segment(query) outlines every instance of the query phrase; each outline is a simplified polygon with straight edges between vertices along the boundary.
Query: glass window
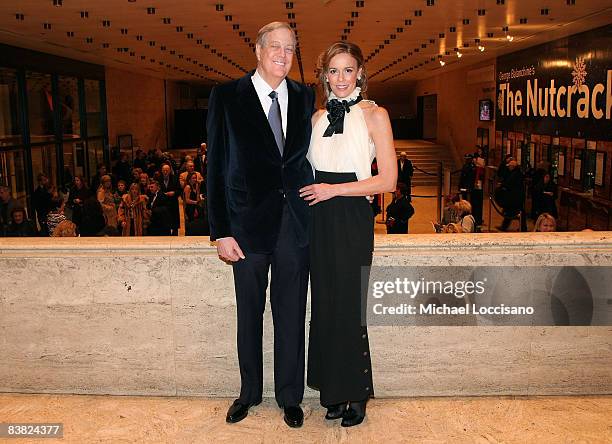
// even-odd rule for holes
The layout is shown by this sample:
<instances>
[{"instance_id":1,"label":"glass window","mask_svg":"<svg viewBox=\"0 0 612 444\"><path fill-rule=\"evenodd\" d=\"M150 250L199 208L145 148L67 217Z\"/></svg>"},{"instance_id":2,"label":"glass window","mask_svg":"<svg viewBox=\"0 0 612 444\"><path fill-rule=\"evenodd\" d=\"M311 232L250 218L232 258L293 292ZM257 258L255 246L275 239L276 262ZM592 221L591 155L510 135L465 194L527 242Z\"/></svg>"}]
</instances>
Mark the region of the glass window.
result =
<instances>
[{"instance_id":1,"label":"glass window","mask_svg":"<svg viewBox=\"0 0 612 444\"><path fill-rule=\"evenodd\" d=\"M26 204L25 167L24 150L14 150L12 151L8 151L0 152L0 185L8 186L11 192L12 197L15 198L24 208Z\"/></svg>"},{"instance_id":2,"label":"glass window","mask_svg":"<svg viewBox=\"0 0 612 444\"><path fill-rule=\"evenodd\" d=\"M91 178L97 173L98 166L104 163L103 146L103 142L100 138L95 140L88 140L87 143L89 166L89 172Z\"/></svg>"},{"instance_id":3,"label":"glass window","mask_svg":"<svg viewBox=\"0 0 612 444\"><path fill-rule=\"evenodd\" d=\"M67 185L76 174L81 176L85 175L85 141L77 141L75 142L63 142L63 149L64 171L64 183Z\"/></svg>"},{"instance_id":4,"label":"glass window","mask_svg":"<svg viewBox=\"0 0 612 444\"><path fill-rule=\"evenodd\" d=\"M40 172L44 173L48 175L50 182L54 185L58 183L57 176L56 149L55 145L53 143L52 145L32 146L31 150L32 162L33 188L38 187L37 177Z\"/></svg>"},{"instance_id":5,"label":"glass window","mask_svg":"<svg viewBox=\"0 0 612 444\"><path fill-rule=\"evenodd\" d=\"M11 69L0 67L0 146L18 145L22 143L21 129L20 125L19 110L18 89L16 71Z\"/></svg>"},{"instance_id":6,"label":"glass window","mask_svg":"<svg viewBox=\"0 0 612 444\"><path fill-rule=\"evenodd\" d=\"M102 113L100 95L100 81L96 80L86 80L84 81L85 89L86 115L87 117L87 131L89 137L96 136L103 136L102 123Z\"/></svg>"},{"instance_id":7,"label":"glass window","mask_svg":"<svg viewBox=\"0 0 612 444\"><path fill-rule=\"evenodd\" d=\"M58 91L61 113L62 131L64 139L79 138L81 134L79 112L79 104L78 81L76 78L70 77L64 77L60 76L58 83Z\"/></svg>"},{"instance_id":8,"label":"glass window","mask_svg":"<svg viewBox=\"0 0 612 444\"><path fill-rule=\"evenodd\" d=\"M29 122L31 138L32 143L47 141L52 141L54 138L53 100L51 82L51 75L32 72L28 72L26 76L28 104Z\"/></svg>"}]
</instances>

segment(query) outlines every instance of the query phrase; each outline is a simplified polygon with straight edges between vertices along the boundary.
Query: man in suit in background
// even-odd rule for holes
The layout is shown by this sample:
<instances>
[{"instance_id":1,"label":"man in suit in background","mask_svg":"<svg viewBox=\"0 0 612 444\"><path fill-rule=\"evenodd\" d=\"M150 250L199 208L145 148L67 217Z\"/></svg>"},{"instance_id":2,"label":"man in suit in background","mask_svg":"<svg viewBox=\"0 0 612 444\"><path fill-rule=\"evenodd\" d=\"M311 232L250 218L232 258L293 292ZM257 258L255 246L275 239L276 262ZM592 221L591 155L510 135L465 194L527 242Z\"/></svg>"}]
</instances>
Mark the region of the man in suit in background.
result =
<instances>
[{"instance_id":1,"label":"man in suit in background","mask_svg":"<svg viewBox=\"0 0 612 444\"><path fill-rule=\"evenodd\" d=\"M401 152L398 161L398 182L404 183L406 185L408 198L410 199L411 191L411 181L414 171L412 163L407 157L406 152Z\"/></svg>"},{"instance_id":2,"label":"man in suit in background","mask_svg":"<svg viewBox=\"0 0 612 444\"><path fill-rule=\"evenodd\" d=\"M208 160L207 153L207 143L201 143L200 152L195 158L194 162L195 170L199 172L206 179L206 172Z\"/></svg>"},{"instance_id":3,"label":"man in suit in background","mask_svg":"<svg viewBox=\"0 0 612 444\"><path fill-rule=\"evenodd\" d=\"M180 225L180 221L179 204L178 199L181 193L181 191L178 180L174 174L169 163L166 163L161 166L160 190L168 199L168 209L169 221L172 235L178 236L178 233Z\"/></svg>"},{"instance_id":4,"label":"man in suit in background","mask_svg":"<svg viewBox=\"0 0 612 444\"><path fill-rule=\"evenodd\" d=\"M147 234L153 236L171 236L171 227L169 207L169 199L164 193L160 191L160 184L154 180L149 183L149 200L147 206L151 213L150 218L150 222Z\"/></svg>"},{"instance_id":5,"label":"man in suit in background","mask_svg":"<svg viewBox=\"0 0 612 444\"><path fill-rule=\"evenodd\" d=\"M312 90L286 77L290 70L296 46L295 34L288 23L272 22L259 31L256 45L257 69L243 77L215 88L210 95L207 125L208 139L208 171L207 178L209 218L212 240L216 240L219 258L233 264L237 311L237 343L241 380L241 394L228 410L226 421L232 424L247 417L249 408L261 402L263 387L262 332L268 272L271 266L270 294L274 326L274 380L276 401L284 411L284 420L291 428L303 425L303 413L300 406L304 389L305 313L309 266L308 239L308 205L299 196L299 189L313 182L312 170L306 159L311 133L311 118L314 111L314 95Z\"/></svg>"},{"instance_id":6,"label":"man in suit in background","mask_svg":"<svg viewBox=\"0 0 612 444\"><path fill-rule=\"evenodd\" d=\"M387 234L408 234L408 221L414 214L414 208L410 202L410 198L407 187L404 183L398 181L392 202L388 205L386 210L387 214L386 222L387 230Z\"/></svg>"}]
</instances>

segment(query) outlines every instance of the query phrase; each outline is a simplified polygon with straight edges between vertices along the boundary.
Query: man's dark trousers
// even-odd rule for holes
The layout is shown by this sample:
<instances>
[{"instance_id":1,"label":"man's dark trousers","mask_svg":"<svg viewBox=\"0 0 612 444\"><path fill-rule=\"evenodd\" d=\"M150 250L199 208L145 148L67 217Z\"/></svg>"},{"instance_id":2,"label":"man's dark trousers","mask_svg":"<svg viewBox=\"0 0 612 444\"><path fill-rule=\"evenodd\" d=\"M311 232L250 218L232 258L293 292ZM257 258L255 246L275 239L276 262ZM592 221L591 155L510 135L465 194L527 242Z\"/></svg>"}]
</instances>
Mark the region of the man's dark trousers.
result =
<instances>
[{"instance_id":1,"label":"man's dark trousers","mask_svg":"<svg viewBox=\"0 0 612 444\"><path fill-rule=\"evenodd\" d=\"M272 268L270 294L274 328L274 377L276 401L280 407L299 405L302 401L304 389L304 360L305 328L304 324L308 284L309 258L308 246L299 246L293 226L292 215L286 202L283 206L281 225L277 242L273 251L268 254L244 252L246 258L240 260L233 265L238 321L237 341L241 380L240 402L246 404L255 404L261 401L263 388L263 360L262 351L263 319L268 281L268 270Z\"/></svg>"}]
</instances>

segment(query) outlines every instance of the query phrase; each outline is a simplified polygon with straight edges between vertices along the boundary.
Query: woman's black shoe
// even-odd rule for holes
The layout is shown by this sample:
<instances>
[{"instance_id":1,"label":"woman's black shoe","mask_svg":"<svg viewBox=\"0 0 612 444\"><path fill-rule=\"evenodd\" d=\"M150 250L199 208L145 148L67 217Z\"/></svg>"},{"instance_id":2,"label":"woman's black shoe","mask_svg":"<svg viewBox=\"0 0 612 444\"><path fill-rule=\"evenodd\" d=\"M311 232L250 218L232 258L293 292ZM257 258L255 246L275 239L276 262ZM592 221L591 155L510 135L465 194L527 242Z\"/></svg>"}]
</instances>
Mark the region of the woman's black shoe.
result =
<instances>
[{"instance_id":1,"label":"woman's black shoe","mask_svg":"<svg viewBox=\"0 0 612 444\"><path fill-rule=\"evenodd\" d=\"M342 418L344 413L346 410L346 403L341 403L343 404L339 404L331 406L327 408L327 412L325 416L325 419L330 420L334 420Z\"/></svg>"},{"instance_id":2,"label":"woman's black shoe","mask_svg":"<svg viewBox=\"0 0 612 444\"><path fill-rule=\"evenodd\" d=\"M342 417L343 417L341 424L341 426L346 427L350 427L358 425L362 423L365 418L366 412L366 406L367 400L357 402L350 402L348 407L345 411Z\"/></svg>"}]
</instances>

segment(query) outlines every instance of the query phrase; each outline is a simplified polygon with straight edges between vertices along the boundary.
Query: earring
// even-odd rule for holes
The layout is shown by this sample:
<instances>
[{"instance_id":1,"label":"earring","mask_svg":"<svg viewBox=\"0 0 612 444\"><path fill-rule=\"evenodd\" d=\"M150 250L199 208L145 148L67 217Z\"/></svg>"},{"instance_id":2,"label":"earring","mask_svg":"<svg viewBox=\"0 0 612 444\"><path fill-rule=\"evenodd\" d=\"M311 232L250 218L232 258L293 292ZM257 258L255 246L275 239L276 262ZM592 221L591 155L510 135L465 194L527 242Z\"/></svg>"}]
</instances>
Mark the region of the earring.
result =
<instances>
[{"instance_id":1,"label":"earring","mask_svg":"<svg viewBox=\"0 0 612 444\"><path fill-rule=\"evenodd\" d=\"M361 77L358 77L357 80L360 81L361 81Z\"/></svg>"}]
</instances>

